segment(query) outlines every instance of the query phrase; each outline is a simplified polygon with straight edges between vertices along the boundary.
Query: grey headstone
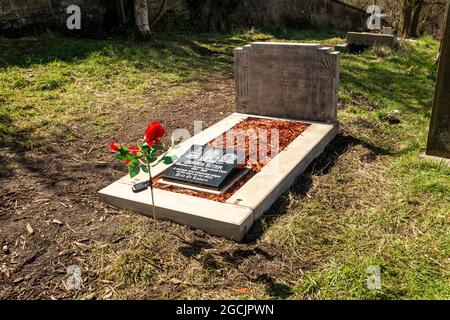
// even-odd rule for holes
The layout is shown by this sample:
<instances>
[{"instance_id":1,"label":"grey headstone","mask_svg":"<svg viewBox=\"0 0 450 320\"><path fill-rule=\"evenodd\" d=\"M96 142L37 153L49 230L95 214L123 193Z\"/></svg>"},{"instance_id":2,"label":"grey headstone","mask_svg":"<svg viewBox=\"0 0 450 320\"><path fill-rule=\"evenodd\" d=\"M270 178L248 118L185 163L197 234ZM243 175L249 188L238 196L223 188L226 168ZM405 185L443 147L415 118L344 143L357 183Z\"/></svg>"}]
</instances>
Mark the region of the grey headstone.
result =
<instances>
[{"instance_id":1,"label":"grey headstone","mask_svg":"<svg viewBox=\"0 0 450 320\"><path fill-rule=\"evenodd\" d=\"M339 52L330 52L330 48L314 44L284 43L265 43L257 42L235 50L235 74L237 111L243 113L294 119L327 122L337 122L338 87L339 81Z\"/></svg>"},{"instance_id":2,"label":"grey headstone","mask_svg":"<svg viewBox=\"0 0 450 320\"><path fill-rule=\"evenodd\" d=\"M364 32L348 32L346 37L347 45L368 46L372 46L376 44L390 47L394 47L398 45L397 39L394 35L390 34L383 34Z\"/></svg>"},{"instance_id":3,"label":"grey headstone","mask_svg":"<svg viewBox=\"0 0 450 320\"><path fill-rule=\"evenodd\" d=\"M391 27L384 27L383 29L383 33L386 35L393 35L393 28Z\"/></svg>"},{"instance_id":4,"label":"grey headstone","mask_svg":"<svg viewBox=\"0 0 450 320\"><path fill-rule=\"evenodd\" d=\"M442 40L440 57L439 62L439 69L436 87L429 135L426 153L427 155L450 159L450 1L447 8L447 20Z\"/></svg>"}]
</instances>

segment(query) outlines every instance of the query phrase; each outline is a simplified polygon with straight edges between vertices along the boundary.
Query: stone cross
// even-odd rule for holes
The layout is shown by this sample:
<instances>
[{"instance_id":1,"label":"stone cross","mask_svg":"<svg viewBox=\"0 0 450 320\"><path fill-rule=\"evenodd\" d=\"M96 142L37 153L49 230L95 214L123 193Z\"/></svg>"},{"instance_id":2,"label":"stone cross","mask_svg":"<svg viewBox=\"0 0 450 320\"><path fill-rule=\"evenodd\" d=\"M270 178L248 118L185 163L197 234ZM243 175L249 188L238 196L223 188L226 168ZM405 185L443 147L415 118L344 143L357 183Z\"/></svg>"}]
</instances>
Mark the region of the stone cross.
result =
<instances>
[{"instance_id":1,"label":"stone cross","mask_svg":"<svg viewBox=\"0 0 450 320\"><path fill-rule=\"evenodd\" d=\"M447 8L447 20L444 29L441 48L438 77L437 78L436 88L432 113L430 129L426 153L426 155L450 159L450 1Z\"/></svg>"},{"instance_id":2,"label":"stone cross","mask_svg":"<svg viewBox=\"0 0 450 320\"><path fill-rule=\"evenodd\" d=\"M317 44L283 43L266 43L256 42L235 50L235 71L237 111L242 113L293 119L300 120L308 120L332 123L337 122L338 87L339 81L339 52L331 52L330 47L323 47Z\"/></svg>"}]
</instances>

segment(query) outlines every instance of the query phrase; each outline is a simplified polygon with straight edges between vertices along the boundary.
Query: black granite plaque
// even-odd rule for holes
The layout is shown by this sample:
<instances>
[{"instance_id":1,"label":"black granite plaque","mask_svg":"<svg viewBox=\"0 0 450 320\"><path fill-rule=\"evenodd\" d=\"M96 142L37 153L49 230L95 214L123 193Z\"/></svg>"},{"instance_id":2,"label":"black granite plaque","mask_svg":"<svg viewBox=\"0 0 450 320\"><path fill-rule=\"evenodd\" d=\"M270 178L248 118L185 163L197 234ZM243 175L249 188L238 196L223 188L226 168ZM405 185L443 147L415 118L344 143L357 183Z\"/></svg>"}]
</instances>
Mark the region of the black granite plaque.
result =
<instances>
[{"instance_id":1,"label":"black granite plaque","mask_svg":"<svg viewBox=\"0 0 450 320\"><path fill-rule=\"evenodd\" d=\"M240 174L240 170L237 168L237 164L245 164L245 153L240 151L206 146L193 145L189 151L188 151L169 168L162 174L163 180L193 185L216 190L220 190L233 178Z\"/></svg>"}]
</instances>

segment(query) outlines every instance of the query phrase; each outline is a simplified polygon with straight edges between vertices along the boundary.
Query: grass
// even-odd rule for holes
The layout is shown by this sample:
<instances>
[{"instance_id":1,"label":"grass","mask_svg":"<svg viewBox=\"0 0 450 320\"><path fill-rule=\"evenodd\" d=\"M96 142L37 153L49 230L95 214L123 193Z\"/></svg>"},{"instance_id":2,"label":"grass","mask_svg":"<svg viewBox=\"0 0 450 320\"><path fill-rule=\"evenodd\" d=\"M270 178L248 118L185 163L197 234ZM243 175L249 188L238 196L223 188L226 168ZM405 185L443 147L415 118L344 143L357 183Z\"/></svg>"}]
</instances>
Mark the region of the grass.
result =
<instances>
[{"instance_id":1,"label":"grass","mask_svg":"<svg viewBox=\"0 0 450 320\"><path fill-rule=\"evenodd\" d=\"M102 243L92 247L92 268L99 279L112 283L116 298L223 298L242 299L263 298L286 299L450 299L449 254L450 168L418 159L425 147L436 74L435 58L440 44L428 36L413 43L404 43L399 50L376 47L360 55L342 54L339 117L342 127L341 134L323 156L299 178L294 186L275 206L276 217L262 219L262 232L256 244L237 245L230 241L206 236L204 242L186 243L178 234L182 227L159 221L157 230L144 217L126 224L119 231L128 237L124 244ZM250 30L234 34L193 34L189 33L157 34L150 43L139 43L119 38L105 40L71 39L48 33L36 38L0 39L0 63L5 64L0 71L0 144L4 146L39 147L53 141L75 142L80 132L95 139L106 136L119 129L117 121L133 110L138 110L150 95L166 102L199 89L204 80L232 72L232 49L252 41L311 41L332 45L342 41L342 33L289 30ZM367 268L378 265L382 270L380 290L369 290L366 285ZM401 122L395 125L387 121L393 117Z\"/></svg>"},{"instance_id":2,"label":"grass","mask_svg":"<svg viewBox=\"0 0 450 320\"><path fill-rule=\"evenodd\" d=\"M69 126L75 122L89 124L85 129L90 133L101 135L110 130L123 114L119 113L109 114L110 109L137 110L142 106L142 96L152 96L164 102L177 96L185 94L197 88L202 79L230 72L233 59L232 49L252 41L275 40L274 36L251 30L246 33L229 35L215 34L186 35L182 34L158 34L151 43L137 43L124 39L114 39L101 41L84 39L69 39L50 32L37 38L0 39L0 60L4 68L0 75L0 102L3 107L0 111L0 143L9 144L36 141L49 137L72 140L76 129ZM303 33L288 31L277 31L278 34L285 34L295 39L304 39L322 34L307 31ZM33 137L26 142L19 138L24 135Z\"/></svg>"}]
</instances>

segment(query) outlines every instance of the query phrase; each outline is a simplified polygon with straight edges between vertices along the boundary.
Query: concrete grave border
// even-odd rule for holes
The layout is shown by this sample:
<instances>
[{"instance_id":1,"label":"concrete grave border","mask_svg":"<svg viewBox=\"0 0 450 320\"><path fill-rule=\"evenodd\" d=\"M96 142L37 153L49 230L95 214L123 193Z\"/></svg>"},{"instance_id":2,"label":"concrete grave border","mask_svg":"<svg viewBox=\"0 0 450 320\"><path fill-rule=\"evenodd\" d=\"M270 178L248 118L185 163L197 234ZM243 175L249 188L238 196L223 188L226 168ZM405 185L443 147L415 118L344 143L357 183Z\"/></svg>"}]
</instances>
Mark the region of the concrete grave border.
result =
<instances>
[{"instance_id":1,"label":"concrete grave border","mask_svg":"<svg viewBox=\"0 0 450 320\"><path fill-rule=\"evenodd\" d=\"M366 32L348 32L346 36L346 41L349 46L363 46L370 47L376 44L389 47L394 48L399 44L397 37L391 34L382 34Z\"/></svg>"},{"instance_id":2,"label":"concrete grave border","mask_svg":"<svg viewBox=\"0 0 450 320\"><path fill-rule=\"evenodd\" d=\"M337 109L339 74L339 53L317 44L281 43L261 43L257 42L235 50L235 72L237 113L233 114L175 147L169 155L181 156L195 144L204 145L221 135L243 120L250 117L302 122L310 124L308 128L275 157L258 173L249 180L224 203L184 194L154 188L156 213L157 218L169 220L203 230L213 234L239 241L243 239L252 226L292 184L295 180L324 149L338 132ZM132 185L148 180L148 176L142 172L138 176L132 179L126 176L100 191L100 196L107 202L120 208L135 210L152 217L151 194L150 189L137 194L132 192ZM159 175L169 166L161 163L151 170L154 177ZM273 74L273 78L267 79L267 73Z\"/></svg>"}]
</instances>

